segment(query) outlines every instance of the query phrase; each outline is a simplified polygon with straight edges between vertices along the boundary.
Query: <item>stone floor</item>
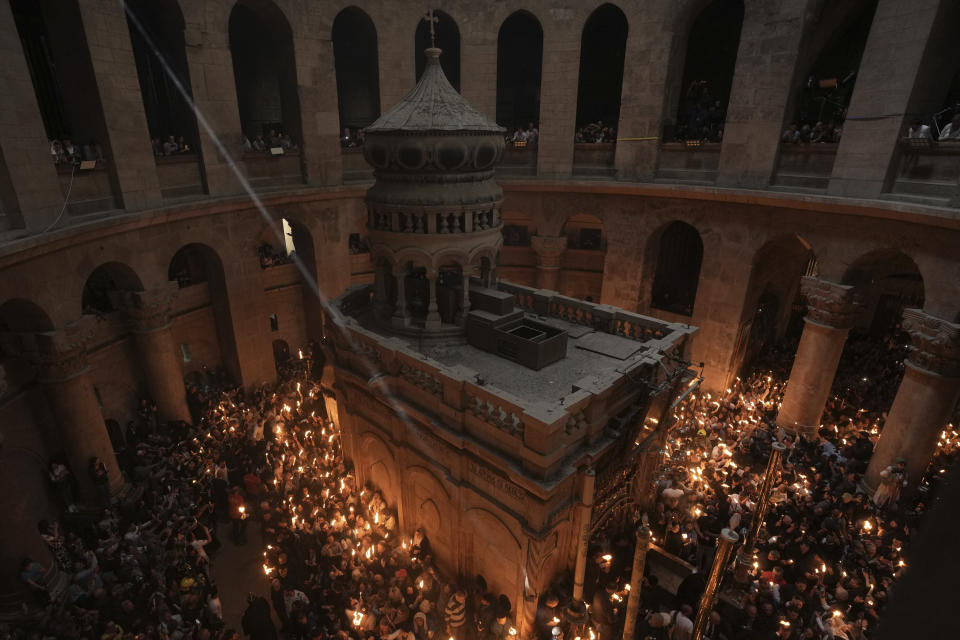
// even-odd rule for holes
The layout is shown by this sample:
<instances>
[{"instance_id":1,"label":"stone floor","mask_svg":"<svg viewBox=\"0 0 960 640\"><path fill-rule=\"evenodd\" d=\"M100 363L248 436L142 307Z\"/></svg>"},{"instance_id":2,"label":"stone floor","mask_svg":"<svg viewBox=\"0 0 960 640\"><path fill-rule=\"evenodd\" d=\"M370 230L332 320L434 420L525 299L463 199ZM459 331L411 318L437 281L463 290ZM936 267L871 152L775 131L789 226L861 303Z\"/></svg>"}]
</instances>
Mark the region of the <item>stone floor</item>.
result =
<instances>
[{"instance_id":1,"label":"stone floor","mask_svg":"<svg viewBox=\"0 0 960 640\"><path fill-rule=\"evenodd\" d=\"M225 625L241 632L241 637L245 637L241 629L241 620L247 604L247 596L251 593L270 599L268 582L262 571L262 553L264 546L258 523L251 522L247 530L247 544L236 546L231 539L231 529L228 523L218 524L218 533L222 546L213 559L212 568L213 577L219 590L223 611ZM280 625L275 613L273 619L279 631Z\"/></svg>"}]
</instances>

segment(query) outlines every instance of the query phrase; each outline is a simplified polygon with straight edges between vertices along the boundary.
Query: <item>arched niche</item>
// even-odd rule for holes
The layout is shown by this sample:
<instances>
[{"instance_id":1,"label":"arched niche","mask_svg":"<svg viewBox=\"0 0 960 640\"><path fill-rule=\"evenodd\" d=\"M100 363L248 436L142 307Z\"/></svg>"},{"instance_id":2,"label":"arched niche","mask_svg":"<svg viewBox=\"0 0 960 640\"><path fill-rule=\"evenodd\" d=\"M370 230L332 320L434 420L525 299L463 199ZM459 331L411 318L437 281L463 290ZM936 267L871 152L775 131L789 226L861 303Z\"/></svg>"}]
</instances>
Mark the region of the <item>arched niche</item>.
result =
<instances>
[{"instance_id":1,"label":"arched niche","mask_svg":"<svg viewBox=\"0 0 960 640\"><path fill-rule=\"evenodd\" d=\"M122 307L121 297L127 293L143 291L144 287L139 277L133 269L124 263L116 262L107 262L94 269L85 281L82 296L82 313L90 313L98 315L108 314L118 310Z\"/></svg>"},{"instance_id":2,"label":"arched niche","mask_svg":"<svg viewBox=\"0 0 960 640\"><path fill-rule=\"evenodd\" d=\"M496 122L510 131L539 121L543 49L543 30L537 18L528 11L521 10L513 13L503 22L498 33L497 56L497 89Z\"/></svg>"},{"instance_id":3,"label":"arched niche","mask_svg":"<svg viewBox=\"0 0 960 640\"><path fill-rule=\"evenodd\" d=\"M699 233L693 226L681 221L673 221L654 236L652 250L656 257L651 296L651 307L679 315L692 316L698 287L701 267L703 259L703 243Z\"/></svg>"},{"instance_id":4,"label":"arched niche","mask_svg":"<svg viewBox=\"0 0 960 640\"><path fill-rule=\"evenodd\" d=\"M744 13L743 0L715 0L701 10L691 25L687 38L687 46L683 73L680 87L681 91L675 125L670 139L683 140L691 139L720 142L735 68Z\"/></svg>"},{"instance_id":5,"label":"arched niche","mask_svg":"<svg viewBox=\"0 0 960 640\"><path fill-rule=\"evenodd\" d=\"M592 12L584 24L581 40L576 123L578 128L591 123L602 122L605 127L618 127L628 27L628 22L622 10L615 5L607 3L602 5Z\"/></svg>"},{"instance_id":6,"label":"arched niche","mask_svg":"<svg viewBox=\"0 0 960 640\"><path fill-rule=\"evenodd\" d=\"M370 17L360 8L353 6L343 9L334 20L331 33L335 64L340 128L354 130L368 126L380 115L378 46L376 27Z\"/></svg>"}]
</instances>

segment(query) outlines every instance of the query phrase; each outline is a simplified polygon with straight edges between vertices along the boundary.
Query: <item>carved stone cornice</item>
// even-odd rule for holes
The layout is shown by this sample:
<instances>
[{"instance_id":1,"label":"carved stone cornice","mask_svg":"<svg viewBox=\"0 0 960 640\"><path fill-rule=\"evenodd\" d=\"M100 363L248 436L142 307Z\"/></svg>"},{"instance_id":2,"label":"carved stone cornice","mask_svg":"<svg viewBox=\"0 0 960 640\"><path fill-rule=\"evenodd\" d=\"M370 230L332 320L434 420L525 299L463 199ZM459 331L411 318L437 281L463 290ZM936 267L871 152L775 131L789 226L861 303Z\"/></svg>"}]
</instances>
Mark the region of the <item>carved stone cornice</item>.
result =
<instances>
[{"instance_id":1,"label":"carved stone cornice","mask_svg":"<svg viewBox=\"0 0 960 640\"><path fill-rule=\"evenodd\" d=\"M943 377L960 378L960 324L950 322L930 315L918 309L908 309L903 312L902 328L911 336L910 354L906 360L913 366Z\"/></svg>"},{"instance_id":2,"label":"carved stone cornice","mask_svg":"<svg viewBox=\"0 0 960 640\"><path fill-rule=\"evenodd\" d=\"M531 245L537 256L537 266L541 268L559 268L562 255L567 247L567 238L564 236L545 236L535 235L531 237Z\"/></svg>"},{"instance_id":3,"label":"carved stone cornice","mask_svg":"<svg viewBox=\"0 0 960 640\"><path fill-rule=\"evenodd\" d=\"M147 333L167 327L170 322L170 315L173 301L179 290L176 282L170 282L160 287L140 292L124 292L123 306L131 329L134 333Z\"/></svg>"},{"instance_id":4,"label":"carved stone cornice","mask_svg":"<svg viewBox=\"0 0 960 640\"><path fill-rule=\"evenodd\" d=\"M806 276L801 279L801 291L806 299L808 310L805 319L816 324L839 329L848 329L853 326L864 307L862 302L852 286L843 285L811 276Z\"/></svg>"}]
</instances>

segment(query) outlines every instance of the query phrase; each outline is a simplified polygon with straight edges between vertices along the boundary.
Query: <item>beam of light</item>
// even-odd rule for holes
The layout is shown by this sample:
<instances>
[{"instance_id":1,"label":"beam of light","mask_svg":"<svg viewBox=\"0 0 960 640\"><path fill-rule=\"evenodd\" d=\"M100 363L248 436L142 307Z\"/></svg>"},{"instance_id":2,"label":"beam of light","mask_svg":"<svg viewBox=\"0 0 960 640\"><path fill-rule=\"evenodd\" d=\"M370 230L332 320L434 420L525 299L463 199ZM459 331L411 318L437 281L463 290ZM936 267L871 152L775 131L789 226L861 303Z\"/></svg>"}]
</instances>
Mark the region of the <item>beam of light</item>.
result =
<instances>
[{"instance_id":1,"label":"beam of light","mask_svg":"<svg viewBox=\"0 0 960 640\"><path fill-rule=\"evenodd\" d=\"M138 17L125 0L119 0L121 6L131 23L142 37L157 60L164 72L195 116L197 123L213 143L252 202L277 239L281 246L285 246L285 236L280 222L270 215L261 199L243 174L234 158L212 127L164 56L160 51ZM313 294L321 305L327 318L331 319L333 323L349 344L352 351L361 352L360 345L346 328L344 316L321 293L316 279L300 257L297 251L290 257ZM380 384L379 389L401 420L409 427L413 426L405 411L386 385ZM365 358L359 358L364 367L368 369L371 377L378 373Z\"/></svg>"}]
</instances>

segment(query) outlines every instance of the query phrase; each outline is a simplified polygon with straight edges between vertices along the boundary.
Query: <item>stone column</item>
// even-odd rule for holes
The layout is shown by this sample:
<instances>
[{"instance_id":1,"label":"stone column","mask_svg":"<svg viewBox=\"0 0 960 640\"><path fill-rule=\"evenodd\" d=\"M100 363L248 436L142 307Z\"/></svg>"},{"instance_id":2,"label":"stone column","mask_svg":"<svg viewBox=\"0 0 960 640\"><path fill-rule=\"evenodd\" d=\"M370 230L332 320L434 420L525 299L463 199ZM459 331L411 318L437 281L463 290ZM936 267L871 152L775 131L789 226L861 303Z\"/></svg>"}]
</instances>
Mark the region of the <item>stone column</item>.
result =
<instances>
[{"instance_id":1,"label":"stone column","mask_svg":"<svg viewBox=\"0 0 960 640\"><path fill-rule=\"evenodd\" d=\"M330 34L332 13L323 3L304 3L304 16L289 16L294 20L293 37L296 65L296 77L301 126L304 178L308 185L332 185L342 183L342 156L339 141L339 120L333 50Z\"/></svg>"},{"instance_id":2,"label":"stone column","mask_svg":"<svg viewBox=\"0 0 960 640\"><path fill-rule=\"evenodd\" d=\"M0 113L5 114L0 120L0 157L10 179L11 195L3 200L4 213L9 227L20 227L40 232L55 220L63 204L63 198L57 173L50 154L42 120L27 64L9 3L0 3L0 55L5 62L0 67Z\"/></svg>"},{"instance_id":3,"label":"stone column","mask_svg":"<svg viewBox=\"0 0 960 640\"><path fill-rule=\"evenodd\" d=\"M931 114L942 108L945 91L942 77L927 70L951 68L955 53L955 16L941 15L949 3L944 0L927 0L903 4L897 0L879 0L865 47L848 111L850 117L844 122L843 135L838 147L828 191L832 195L859 197L877 197L886 187L889 171L896 155L899 140L912 114ZM870 118L879 114L911 114L910 116Z\"/></svg>"},{"instance_id":4,"label":"stone column","mask_svg":"<svg viewBox=\"0 0 960 640\"><path fill-rule=\"evenodd\" d=\"M145 377L148 393L157 404L160 421L192 422L187 404L181 364L177 356L178 352L170 327L170 313L172 300L177 291L176 284L171 282L169 286L149 291L132 293L127 308L127 313Z\"/></svg>"},{"instance_id":5,"label":"stone column","mask_svg":"<svg viewBox=\"0 0 960 640\"><path fill-rule=\"evenodd\" d=\"M24 558L35 560L49 569L45 578L49 586L57 574L57 568L47 546L39 534L37 527L37 506L26 498L36 494L36 490L31 491L25 484L29 482L44 482L40 473L27 475L18 472L23 468L21 463L27 452L12 446L8 443L0 445L0 485L5 488L0 494L0 538L5 542L0 547L0 616L18 612L27 591L19 579L19 565Z\"/></svg>"},{"instance_id":6,"label":"stone column","mask_svg":"<svg viewBox=\"0 0 960 640\"><path fill-rule=\"evenodd\" d=\"M107 469L111 492L116 492L122 485L122 478L113 449L92 384L87 374L89 367L84 346L89 334L82 322L63 330L37 336L37 361L40 372L39 378L44 387L59 428L60 442L79 487L81 501L88 504L99 504L99 497L88 470L92 457L99 457Z\"/></svg>"},{"instance_id":7,"label":"stone column","mask_svg":"<svg viewBox=\"0 0 960 640\"><path fill-rule=\"evenodd\" d=\"M577 508L578 516L577 552L575 566L573 591L572 595L575 602L583 601L585 573L588 560L588 552L595 485L595 472L592 468L588 468L584 471L581 501Z\"/></svg>"},{"instance_id":8,"label":"stone column","mask_svg":"<svg viewBox=\"0 0 960 640\"><path fill-rule=\"evenodd\" d=\"M212 196L232 195L244 191L226 157L220 151L213 137L219 138L226 150L239 163L242 153L241 138L242 134L228 33L229 15L234 3L224 0L213 0L202 3L180 3L185 19L185 41L188 67L194 104L212 130L208 130L198 121L201 157L207 192Z\"/></svg>"},{"instance_id":9,"label":"stone column","mask_svg":"<svg viewBox=\"0 0 960 640\"><path fill-rule=\"evenodd\" d=\"M562 256L567 246L567 238L563 236L540 236L536 235L531 238L533 248L537 256L536 288L558 291L560 268Z\"/></svg>"},{"instance_id":10,"label":"stone column","mask_svg":"<svg viewBox=\"0 0 960 640\"><path fill-rule=\"evenodd\" d=\"M745 0L744 17L725 122L717 180L718 185L728 187L767 188L774 171L785 110L794 82L794 73L803 31L806 2L791 0L770 1L762 0Z\"/></svg>"},{"instance_id":11,"label":"stone column","mask_svg":"<svg viewBox=\"0 0 960 640\"><path fill-rule=\"evenodd\" d=\"M442 321L438 309L438 298L439 274L435 271L427 270L428 290L428 295L429 299L425 327L428 329L441 327Z\"/></svg>"},{"instance_id":12,"label":"stone column","mask_svg":"<svg viewBox=\"0 0 960 640\"><path fill-rule=\"evenodd\" d=\"M405 292L405 279L406 275L405 270L401 266L401 272L394 275L397 282L397 299L393 314L391 321L394 326L405 327L408 323L408 313Z\"/></svg>"},{"instance_id":13,"label":"stone column","mask_svg":"<svg viewBox=\"0 0 960 640\"><path fill-rule=\"evenodd\" d=\"M866 473L865 483L872 489L879 485L880 473L900 457L906 460L907 478L910 486L916 486L936 451L938 438L960 396L960 325L927 314L917 309L907 309L903 315L903 327L911 336L911 352L905 362L904 375Z\"/></svg>"},{"instance_id":14,"label":"stone column","mask_svg":"<svg viewBox=\"0 0 960 640\"><path fill-rule=\"evenodd\" d=\"M569 177L572 173L577 104L578 76L582 20L552 20L544 23L543 59L541 83L540 121L537 154L537 175L547 177Z\"/></svg>"},{"instance_id":15,"label":"stone column","mask_svg":"<svg viewBox=\"0 0 960 640\"><path fill-rule=\"evenodd\" d=\"M466 323L466 317L469 312L471 307L470 303L469 294L470 273L469 266L463 268L462 277L462 291L463 295L461 312L462 322Z\"/></svg>"},{"instance_id":16,"label":"stone column","mask_svg":"<svg viewBox=\"0 0 960 640\"><path fill-rule=\"evenodd\" d=\"M801 290L807 300L808 310L802 335L777 421L781 427L808 435L816 434L849 330L861 309L851 287L808 276L801 279Z\"/></svg>"},{"instance_id":17,"label":"stone column","mask_svg":"<svg viewBox=\"0 0 960 640\"><path fill-rule=\"evenodd\" d=\"M139 83L130 35L122 3L111 0L86 0L79 3L83 27L102 108L109 141L110 161L116 174L119 189L125 210L140 210L158 205L162 200Z\"/></svg>"}]
</instances>

